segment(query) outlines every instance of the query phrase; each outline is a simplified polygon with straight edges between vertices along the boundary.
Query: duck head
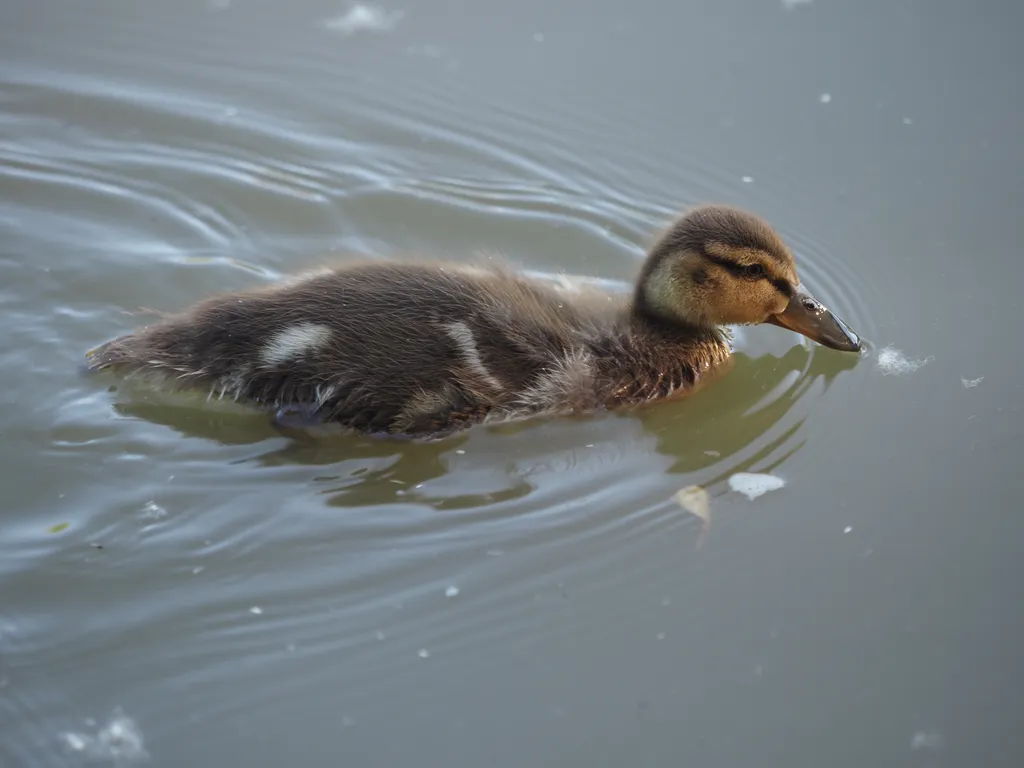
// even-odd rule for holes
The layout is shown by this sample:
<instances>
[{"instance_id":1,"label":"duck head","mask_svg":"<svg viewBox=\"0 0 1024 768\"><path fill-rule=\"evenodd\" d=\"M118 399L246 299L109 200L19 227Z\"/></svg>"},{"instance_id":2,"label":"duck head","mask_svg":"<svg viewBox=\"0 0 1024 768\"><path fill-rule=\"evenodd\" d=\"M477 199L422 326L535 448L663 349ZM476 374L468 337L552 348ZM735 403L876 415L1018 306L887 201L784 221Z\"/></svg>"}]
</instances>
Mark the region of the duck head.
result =
<instances>
[{"instance_id":1,"label":"duck head","mask_svg":"<svg viewBox=\"0 0 1024 768\"><path fill-rule=\"evenodd\" d=\"M802 287L792 254L775 230L764 220L750 213L726 206L710 205L686 211L666 230L650 250L637 282L633 309L641 314L667 322L702 328L724 325L771 323L799 333L824 346L843 351L855 352L863 348L859 336L844 322Z\"/></svg>"}]
</instances>

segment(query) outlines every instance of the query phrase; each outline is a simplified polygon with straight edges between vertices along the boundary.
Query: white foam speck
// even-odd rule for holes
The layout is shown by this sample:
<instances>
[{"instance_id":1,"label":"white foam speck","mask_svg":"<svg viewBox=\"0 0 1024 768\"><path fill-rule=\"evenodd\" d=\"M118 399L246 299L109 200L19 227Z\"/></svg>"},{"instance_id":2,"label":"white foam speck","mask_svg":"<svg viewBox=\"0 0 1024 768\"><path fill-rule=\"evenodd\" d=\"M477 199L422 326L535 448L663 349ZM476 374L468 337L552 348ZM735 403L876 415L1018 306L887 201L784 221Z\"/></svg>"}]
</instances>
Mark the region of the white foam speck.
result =
<instances>
[{"instance_id":1,"label":"white foam speck","mask_svg":"<svg viewBox=\"0 0 1024 768\"><path fill-rule=\"evenodd\" d=\"M753 183L754 180L752 176L746 175L742 177L741 178L742 182L745 183Z\"/></svg>"},{"instance_id":2,"label":"white foam speck","mask_svg":"<svg viewBox=\"0 0 1024 768\"><path fill-rule=\"evenodd\" d=\"M250 613L251 613L255 615L260 615L263 613L263 609L261 607L257 606L252 606L250 609Z\"/></svg>"},{"instance_id":3,"label":"white foam speck","mask_svg":"<svg viewBox=\"0 0 1024 768\"><path fill-rule=\"evenodd\" d=\"M970 379L962 378L961 380L964 388L972 388L977 386L984 380L984 376L974 379Z\"/></svg>"},{"instance_id":4,"label":"white foam speck","mask_svg":"<svg viewBox=\"0 0 1024 768\"><path fill-rule=\"evenodd\" d=\"M425 648L423 648L418 651L418 657L425 659L430 657L430 652Z\"/></svg>"},{"instance_id":5,"label":"white foam speck","mask_svg":"<svg viewBox=\"0 0 1024 768\"><path fill-rule=\"evenodd\" d=\"M204 570L204 566L197 566L192 569L192 573L193 575L197 575L203 571Z\"/></svg>"},{"instance_id":6,"label":"white foam speck","mask_svg":"<svg viewBox=\"0 0 1024 768\"><path fill-rule=\"evenodd\" d=\"M455 452L458 455L465 455L466 451L463 449L456 449Z\"/></svg>"},{"instance_id":7,"label":"white foam speck","mask_svg":"<svg viewBox=\"0 0 1024 768\"><path fill-rule=\"evenodd\" d=\"M656 635L656 639L660 641L666 639L667 635L665 632L658 632Z\"/></svg>"},{"instance_id":8,"label":"white foam speck","mask_svg":"<svg viewBox=\"0 0 1024 768\"><path fill-rule=\"evenodd\" d=\"M71 751L80 752L85 750L89 742L87 737L77 733L69 732L62 735L67 746Z\"/></svg>"},{"instance_id":9,"label":"white foam speck","mask_svg":"<svg viewBox=\"0 0 1024 768\"><path fill-rule=\"evenodd\" d=\"M149 756L145 749L142 733L134 721L128 717L118 707L112 714L110 721L95 733L73 732L62 733L60 737L68 751L82 754L92 760L110 761L119 765L146 760ZM94 727L93 721L87 721L90 727Z\"/></svg>"},{"instance_id":10,"label":"white foam speck","mask_svg":"<svg viewBox=\"0 0 1024 768\"><path fill-rule=\"evenodd\" d=\"M822 104L827 104L831 102L832 96L828 93L822 93L819 98L819 102Z\"/></svg>"},{"instance_id":11,"label":"white foam speck","mask_svg":"<svg viewBox=\"0 0 1024 768\"><path fill-rule=\"evenodd\" d=\"M375 639L379 641L383 641L386 637L385 633L383 631L377 630L375 633Z\"/></svg>"},{"instance_id":12,"label":"white foam speck","mask_svg":"<svg viewBox=\"0 0 1024 768\"><path fill-rule=\"evenodd\" d=\"M844 535L852 532L852 526L846 526L843 531Z\"/></svg>"},{"instance_id":13,"label":"white foam speck","mask_svg":"<svg viewBox=\"0 0 1024 768\"><path fill-rule=\"evenodd\" d=\"M166 516L167 514L167 510L150 499L142 508L141 515L144 519L156 520Z\"/></svg>"},{"instance_id":14,"label":"white foam speck","mask_svg":"<svg viewBox=\"0 0 1024 768\"><path fill-rule=\"evenodd\" d=\"M385 32L392 30L405 14L401 11L388 12L377 6L357 4L350 7L346 13L326 20L322 23L327 29L347 35L352 35L360 31Z\"/></svg>"},{"instance_id":15,"label":"white foam speck","mask_svg":"<svg viewBox=\"0 0 1024 768\"><path fill-rule=\"evenodd\" d=\"M543 42L545 38L543 33L538 32L533 35L534 42L541 43Z\"/></svg>"},{"instance_id":16,"label":"white foam speck","mask_svg":"<svg viewBox=\"0 0 1024 768\"><path fill-rule=\"evenodd\" d=\"M460 592L459 587L452 585L447 588L445 592L446 597L450 597L449 598L457 596Z\"/></svg>"},{"instance_id":17,"label":"white foam speck","mask_svg":"<svg viewBox=\"0 0 1024 768\"><path fill-rule=\"evenodd\" d=\"M752 500L768 492L784 487L785 481L775 475L755 473L737 473L729 477L729 485L732 490L742 494Z\"/></svg>"},{"instance_id":18,"label":"white foam speck","mask_svg":"<svg viewBox=\"0 0 1024 768\"><path fill-rule=\"evenodd\" d=\"M913 124L913 122L912 118L906 117L905 116L902 120L903 125L908 125L908 126Z\"/></svg>"},{"instance_id":19,"label":"white foam speck","mask_svg":"<svg viewBox=\"0 0 1024 768\"><path fill-rule=\"evenodd\" d=\"M877 366L883 375L900 375L915 372L934 358L930 356L923 359L908 359L902 351L890 345L879 350L877 358Z\"/></svg>"}]
</instances>

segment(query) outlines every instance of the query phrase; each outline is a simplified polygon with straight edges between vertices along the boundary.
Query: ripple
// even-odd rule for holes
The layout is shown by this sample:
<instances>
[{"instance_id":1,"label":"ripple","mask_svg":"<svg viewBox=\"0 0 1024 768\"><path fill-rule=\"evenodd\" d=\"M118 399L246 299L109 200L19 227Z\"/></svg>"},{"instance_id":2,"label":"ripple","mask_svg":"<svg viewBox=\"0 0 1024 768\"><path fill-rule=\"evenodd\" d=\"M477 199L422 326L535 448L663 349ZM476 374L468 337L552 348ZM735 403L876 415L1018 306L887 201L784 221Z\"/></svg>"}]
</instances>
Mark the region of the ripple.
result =
<instances>
[{"instance_id":1,"label":"ripple","mask_svg":"<svg viewBox=\"0 0 1024 768\"><path fill-rule=\"evenodd\" d=\"M865 271L856 268L856 260L845 257L846 248L831 247L807 230L786 233L786 239L796 255L803 284L841 317L850 323L860 335L868 341L877 336L878 328L874 320L876 313L871 310L883 299L877 283L870 281Z\"/></svg>"},{"instance_id":2,"label":"ripple","mask_svg":"<svg viewBox=\"0 0 1024 768\"><path fill-rule=\"evenodd\" d=\"M23 293L4 293L19 349L8 359L35 377L18 385L23 406L4 427L9 446L31 449L60 487L25 502L8 538L23 554L4 567L27 643L59 682L52 701L33 688L26 697L51 719L91 668L104 670L107 692L149 679L161 692L145 714L147 740L182 721L181 694L266 673L275 681L244 696L206 696L188 715L202 718L272 706L314 687L335 659L351 660L345 694L354 697L407 695L405 673L449 656L526 649L568 599L567 581L602 590L651 572L660 564L623 562L623 553L664 535L695 543L700 527L670 499L679 488L697 483L720 495L730 474L797 466L823 386L852 364L788 341L784 353L756 355L760 343L741 333L737 371L694 399L630 413L509 425L426 445L400 445L347 438L305 444L281 438L258 416L222 414L152 402L115 403L70 376L86 336L104 337L128 324L113 308L160 301L177 306L225 286L247 286L305 266L311 251L339 244L376 253L406 240L449 248L480 236L538 256L527 266L546 276L563 267L624 290L648 241L683 203L734 198L740 174L683 148L655 157L640 140L611 157L599 152L612 123L571 100L546 116L491 103L484 117L456 79L424 78L378 88L361 73L340 70L323 48L297 58L294 76L314 75L323 88L291 89L288 81L225 66L215 46L176 70L200 78L194 90L45 70L14 69L1 90L3 132L19 137L0 146L0 221L50 258L58 273L27 270L19 253L1 264L5 275L18 275ZM871 285L812 231L788 233L809 286L861 331L872 299ZM65 534L47 537L38 515L72 522ZM650 127L643 116L631 116L625 127L641 138ZM22 708L14 716L20 726L38 713ZM174 637L151 654L153 637ZM147 503L167 512L151 520ZM46 345L45 361L27 354Z\"/></svg>"}]
</instances>

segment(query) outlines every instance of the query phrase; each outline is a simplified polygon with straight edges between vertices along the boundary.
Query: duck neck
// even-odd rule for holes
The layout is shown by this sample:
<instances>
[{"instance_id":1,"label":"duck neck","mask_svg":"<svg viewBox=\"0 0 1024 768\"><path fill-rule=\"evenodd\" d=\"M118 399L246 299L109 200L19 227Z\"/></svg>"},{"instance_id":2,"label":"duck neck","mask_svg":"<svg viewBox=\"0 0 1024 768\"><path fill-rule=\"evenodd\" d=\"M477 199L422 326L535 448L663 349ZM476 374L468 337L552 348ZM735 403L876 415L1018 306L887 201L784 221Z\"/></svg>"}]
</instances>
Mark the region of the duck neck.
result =
<instances>
[{"instance_id":1,"label":"duck neck","mask_svg":"<svg viewBox=\"0 0 1024 768\"><path fill-rule=\"evenodd\" d=\"M653 336L663 340L689 344L705 342L724 346L728 332L723 328L692 323L682 318L674 317L670 319L655 311L638 290L629 308L629 324L637 332L647 336Z\"/></svg>"}]
</instances>

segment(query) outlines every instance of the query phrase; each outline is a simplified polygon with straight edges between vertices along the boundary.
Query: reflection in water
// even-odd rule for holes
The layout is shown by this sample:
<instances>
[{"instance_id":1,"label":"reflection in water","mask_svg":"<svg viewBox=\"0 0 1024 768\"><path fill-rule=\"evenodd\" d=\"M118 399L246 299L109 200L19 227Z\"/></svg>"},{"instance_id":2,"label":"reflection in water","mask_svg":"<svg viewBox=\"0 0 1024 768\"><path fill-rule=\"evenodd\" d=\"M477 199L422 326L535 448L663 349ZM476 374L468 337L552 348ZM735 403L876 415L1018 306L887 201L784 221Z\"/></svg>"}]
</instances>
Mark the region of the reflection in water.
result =
<instances>
[{"instance_id":1,"label":"reflection in water","mask_svg":"<svg viewBox=\"0 0 1024 768\"><path fill-rule=\"evenodd\" d=\"M798 344L789 349L781 358L769 355L752 358L743 353L734 354L731 373L690 399L669 406L670 414L646 414L645 422L659 434L659 450L673 458L672 472L684 473L722 465L710 482L720 482L733 472L747 470L785 446L784 453L773 458L770 464L760 466L760 471L768 471L798 449L802 441L792 444L807 414L802 414L765 445L758 444L758 440L780 425L818 379L823 379L826 389L843 370L850 370L859 362L857 356L832 353L813 346ZM728 460L752 446L757 450L739 463ZM650 426L656 418L660 423L658 427ZM814 408L813 402L805 407Z\"/></svg>"},{"instance_id":2,"label":"reflection in water","mask_svg":"<svg viewBox=\"0 0 1024 768\"><path fill-rule=\"evenodd\" d=\"M411 441L343 434L319 435L299 432L285 436L271 427L265 414L221 412L141 401L117 404L118 412L173 428L181 434L227 445L266 444L270 447L243 461L270 467L290 466L331 467L329 474L316 476L315 481L330 486L320 491L331 506L359 507L382 503L424 504L435 510L484 508L526 497L549 477L573 468L573 479L567 486L580 489L591 483L608 486L609 477L586 472L584 453L610 452L621 459L632 452L648 457L651 449L670 460L665 471L674 474L701 473L700 482L707 487L722 482L738 471L772 471L802 447L801 427L818 400L805 398L819 379L826 389L842 371L853 369L859 358L798 343L780 357L768 354L752 357L742 352L734 354L731 371L694 395L672 402L652 404L628 412L529 421L476 428L441 440ZM625 419L642 427L635 438L624 438L620 426ZM478 455L484 449L497 461L468 462L465 454ZM506 458L526 454L528 462ZM491 452L494 439L502 443Z\"/></svg>"},{"instance_id":3,"label":"reflection in water","mask_svg":"<svg viewBox=\"0 0 1024 768\"><path fill-rule=\"evenodd\" d=\"M1021 633L1011 627L1024 531L1016 505L1022 438L1013 310L1019 154L1019 2L987 16L968 3L817 3L788 14L779 2L602 4L440 3L382 0L378 19L346 2L41 2L0 9L0 300L4 313L0 423L0 765L77 766L112 735L131 745L130 715L153 765L563 765L1020 765L1019 697L1005 681L1019 665ZM764 213L797 254L803 283L862 334L896 346L870 362L796 342L776 328L745 334L729 374L690 398L620 413L483 428L431 444L280 434L260 415L165 403L83 384L73 370L83 350L136 324L121 313L142 306L174 311L206 296L304 270L334 257L499 252L526 269L630 281L650 237L684 204L727 201ZM694 548L701 522L671 500L682 487L707 488L716 531L703 551ZM728 489L727 477L745 471L778 473L787 486L754 502Z\"/></svg>"}]
</instances>

